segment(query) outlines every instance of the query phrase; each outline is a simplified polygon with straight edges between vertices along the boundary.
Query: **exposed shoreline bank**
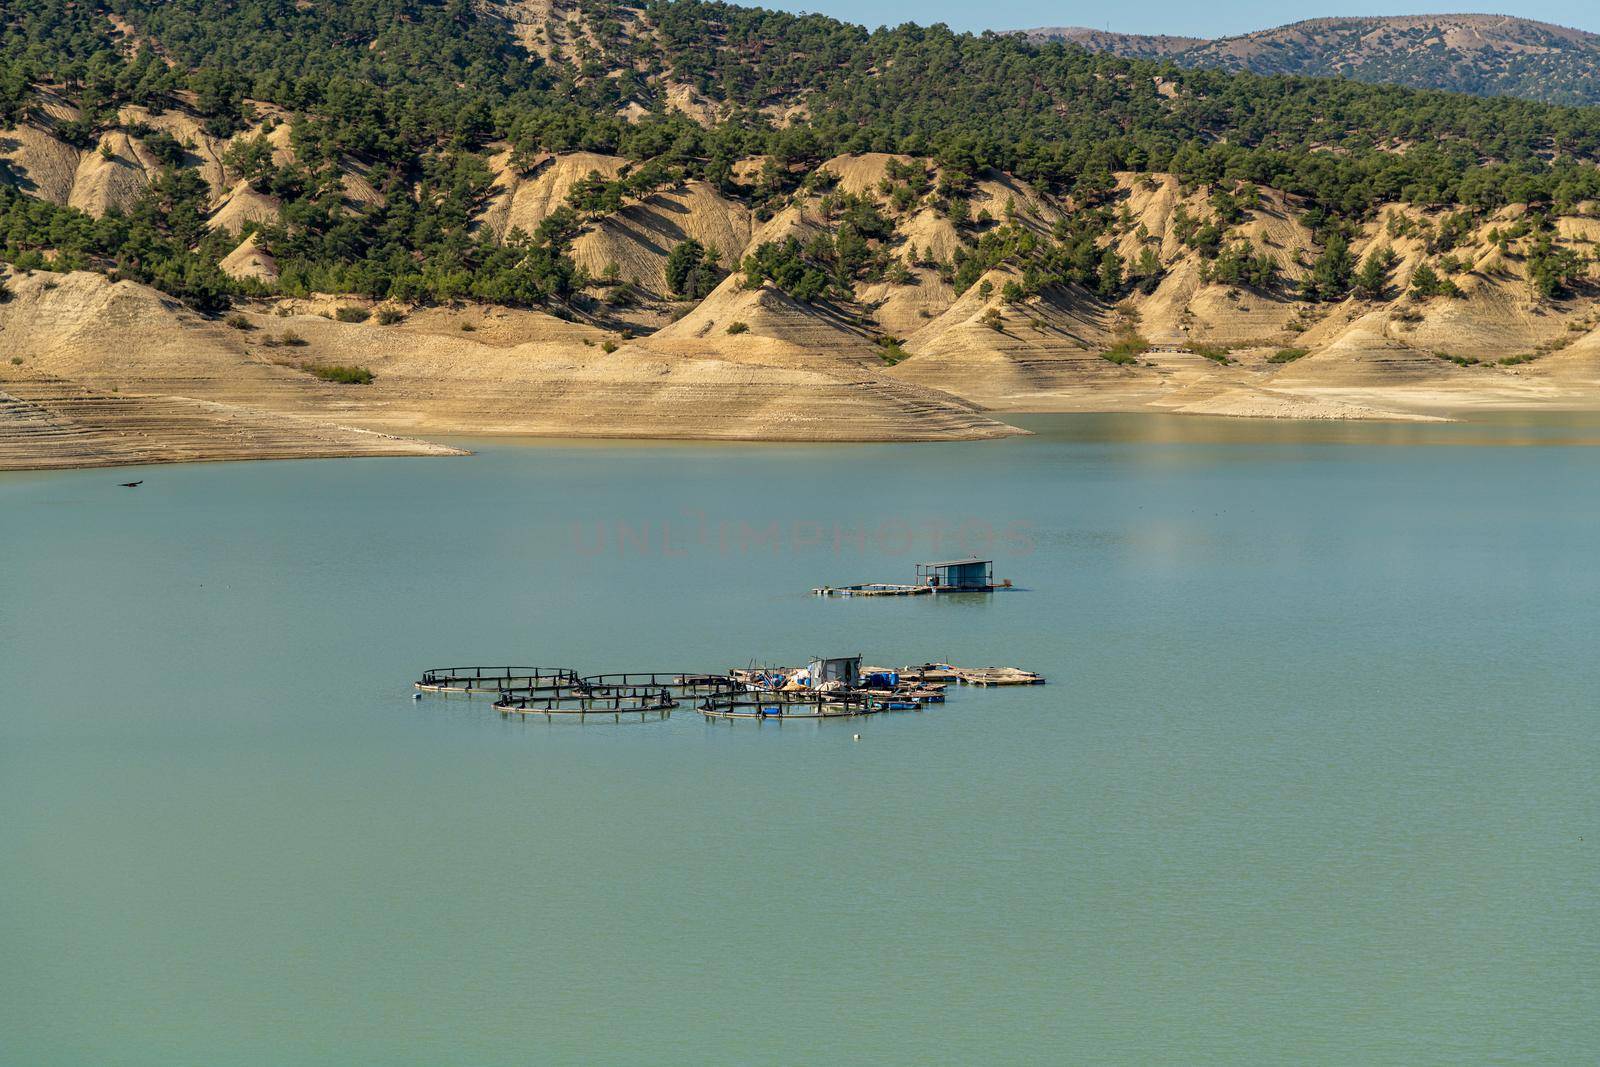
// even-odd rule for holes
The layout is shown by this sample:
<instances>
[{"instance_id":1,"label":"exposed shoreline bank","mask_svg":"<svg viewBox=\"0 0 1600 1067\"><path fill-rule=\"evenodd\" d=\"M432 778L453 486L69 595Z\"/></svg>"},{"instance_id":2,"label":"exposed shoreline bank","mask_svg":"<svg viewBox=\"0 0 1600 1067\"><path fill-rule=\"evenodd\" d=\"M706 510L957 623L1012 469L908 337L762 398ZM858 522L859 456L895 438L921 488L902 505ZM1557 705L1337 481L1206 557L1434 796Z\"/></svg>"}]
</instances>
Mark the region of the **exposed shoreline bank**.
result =
<instances>
[{"instance_id":1,"label":"exposed shoreline bank","mask_svg":"<svg viewBox=\"0 0 1600 1067\"><path fill-rule=\"evenodd\" d=\"M9 276L10 299L0 306L0 339L12 355L0 369L0 470L33 470L226 460L451 454L428 438L465 436L589 440L847 443L986 440L1026 434L1011 417L1055 413L1141 413L1221 416L1239 419L1434 423L1494 410L1594 410L1600 407L1600 374L1585 343L1517 367L1466 366L1396 348L1317 356L1278 367L1259 348L1218 353L1172 345L1152 350L1125 367L1088 348L1058 348L998 362L975 342L939 361L925 355L893 361L880 346L838 329L821 330L794 302L768 289L741 291L730 284L695 312L649 336L619 340L592 325L487 306L415 309L396 325L341 321L337 311L290 301L254 303L222 319L208 318L148 287L87 272L35 273ZM735 335L717 325L730 316L758 326ZM1003 336L985 325L978 339Z\"/></svg>"},{"instance_id":2,"label":"exposed shoreline bank","mask_svg":"<svg viewBox=\"0 0 1600 1067\"><path fill-rule=\"evenodd\" d=\"M459 443L479 440L544 444L758 444L834 444L843 445L926 443L929 438L813 438L612 432L494 430L452 423L414 427L410 437L345 426L337 427L267 412L232 409L169 397L85 397L84 407L122 406L126 412L119 416L97 415L98 425L57 421L46 430L20 434L8 431L8 420L16 421L17 398L0 387L0 472L48 471L194 463L387 457L460 457L474 454ZM1277 425L1343 423L1357 425L1390 424L1416 427L1479 422L1481 417L1527 413L1578 415L1600 412L1597 406L1534 404L1482 406L1436 413L1311 414L1297 415L1195 410L1112 403L1045 410L1010 410L1003 414L1016 417L1087 415L1180 416L1186 420L1220 419L1240 424ZM157 433L120 426L118 420L147 421L151 413L177 410L192 420ZM1034 431L1016 426L1011 436L1030 436Z\"/></svg>"}]
</instances>

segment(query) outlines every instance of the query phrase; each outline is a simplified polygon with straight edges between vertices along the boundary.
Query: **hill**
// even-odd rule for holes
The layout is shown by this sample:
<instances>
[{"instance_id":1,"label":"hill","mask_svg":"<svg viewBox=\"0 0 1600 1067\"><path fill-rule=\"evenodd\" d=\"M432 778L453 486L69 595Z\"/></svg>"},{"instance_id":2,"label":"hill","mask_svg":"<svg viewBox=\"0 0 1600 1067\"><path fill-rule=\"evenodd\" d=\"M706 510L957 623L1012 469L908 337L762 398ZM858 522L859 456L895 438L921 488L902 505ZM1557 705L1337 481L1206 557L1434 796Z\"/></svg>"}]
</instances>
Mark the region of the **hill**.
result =
<instances>
[{"instance_id":1,"label":"hill","mask_svg":"<svg viewBox=\"0 0 1600 1067\"><path fill-rule=\"evenodd\" d=\"M871 440L986 438L1017 432L985 411L1152 409L1262 416L1421 418L1479 405L1597 403L1600 109L1205 70L918 26L872 31L826 19L683 0L636 5L505 0L443 5L417 0L242 6L215 0L14 0L0 20L0 392L0 465L56 464L69 437L75 462L124 462L129 426L149 435L137 454L173 457L430 450L383 434L458 433Z\"/></svg>"},{"instance_id":2,"label":"hill","mask_svg":"<svg viewBox=\"0 0 1600 1067\"><path fill-rule=\"evenodd\" d=\"M1113 33L1074 27L1042 28L1023 32L1030 41L1070 43L1092 51L1145 59L1169 59L1185 66L1269 74L1348 77L1362 81L1485 95L1506 95L1559 104L1600 105L1600 35L1532 20L1499 15L1467 14L1356 18L1322 18L1215 40Z\"/></svg>"}]
</instances>

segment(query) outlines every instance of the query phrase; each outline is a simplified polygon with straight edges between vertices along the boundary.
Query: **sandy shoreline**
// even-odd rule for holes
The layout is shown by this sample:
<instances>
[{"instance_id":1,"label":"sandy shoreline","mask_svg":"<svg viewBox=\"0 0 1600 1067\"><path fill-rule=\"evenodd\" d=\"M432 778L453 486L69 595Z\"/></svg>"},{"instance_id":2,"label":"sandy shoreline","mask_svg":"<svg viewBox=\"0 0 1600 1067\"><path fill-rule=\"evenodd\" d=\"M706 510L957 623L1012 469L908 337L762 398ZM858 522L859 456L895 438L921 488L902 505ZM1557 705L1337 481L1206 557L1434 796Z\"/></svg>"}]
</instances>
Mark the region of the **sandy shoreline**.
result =
<instances>
[{"instance_id":1,"label":"sandy shoreline","mask_svg":"<svg viewBox=\"0 0 1600 1067\"><path fill-rule=\"evenodd\" d=\"M627 430L591 432L580 426L548 431L496 430L442 419L408 426L409 437L346 426L335 427L295 417L167 397L109 397L94 395L44 405L18 397L15 383L0 389L0 472L107 468L163 464L325 458L471 456L472 450L449 443L452 439L561 443L766 444L915 443L890 437L859 439L667 434ZM1244 422L1333 422L1432 424L1474 421L1474 416L1535 411L1556 414L1600 412L1596 405L1523 404L1458 408L1436 414L1380 412L1350 404L1325 405L1312 401L1281 409L1270 402L1259 407L1246 400L1211 410L1195 411L1115 401L1038 410L1012 409L1004 414L1016 416L1090 414L1155 415L1229 419ZM39 424L41 410L63 413L50 416L47 427ZM32 423L29 433L17 434L18 421ZM18 416L18 409L35 409Z\"/></svg>"}]
</instances>

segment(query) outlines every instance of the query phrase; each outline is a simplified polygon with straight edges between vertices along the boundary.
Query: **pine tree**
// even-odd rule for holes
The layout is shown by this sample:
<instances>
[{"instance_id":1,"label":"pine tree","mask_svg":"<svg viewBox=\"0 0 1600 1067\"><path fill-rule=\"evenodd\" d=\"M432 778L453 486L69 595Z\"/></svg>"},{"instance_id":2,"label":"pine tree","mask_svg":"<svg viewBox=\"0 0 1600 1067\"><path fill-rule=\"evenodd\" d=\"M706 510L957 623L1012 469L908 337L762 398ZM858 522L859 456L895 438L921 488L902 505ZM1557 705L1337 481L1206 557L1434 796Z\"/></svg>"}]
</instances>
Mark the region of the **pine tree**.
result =
<instances>
[{"instance_id":1,"label":"pine tree","mask_svg":"<svg viewBox=\"0 0 1600 1067\"><path fill-rule=\"evenodd\" d=\"M1098 270L1097 289L1101 296L1108 299L1114 296L1121 290L1123 283L1123 259L1114 248L1107 248L1101 257Z\"/></svg>"},{"instance_id":2,"label":"pine tree","mask_svg":"<svg viewBox=\"0 0 1600 1067\"><path fill-rule=\"evenodd\" d=\"M1155 291L1164 272L1158 256L1152 248L1147 246L1142 249L1131 276L1138 280L1141 289L1147 294Z\"/></svg>"},{"instance_id":3,"label":"pine tree","mask_svg":"<svg viewBox=\"0 0 1600 1067\"><path fill-rule=\"evenodd\" d=\"M1382 297L1386 288L1389 272L1395 260L1395 256L1391 249L1385 247L1371 252L1362 263L1355 276L1354 282L1356 290L1362 297L1375 300Z\"/></svg>"},{"instance_id":4,"label":"pine tree","mask_svg":"<svg viewBox=\"0 0 1600 1067\"><path fill-rule=\"evenodd\" d=\"M1441 280L1438 272L1427 263L1420 263L1413 273L1411 281L1411 290L1417 296L1424 298L1430 298L1441 294Z\"/></svg>"},{"instance_id":5,"label":"pine tree","mask_svg":"<svg viewBox=\"0 0 1600 1067\"><path fill-rule=\"evenodd\" d=\"M1329 238L1322 253L1315 263L1310 276L1305 284L1307 295L1314 299L1325 301L1338 300L1347 294L1351 287L1353 264L1347 241L1341 235L1335 234Z\"/></svg>"}]
</instances>

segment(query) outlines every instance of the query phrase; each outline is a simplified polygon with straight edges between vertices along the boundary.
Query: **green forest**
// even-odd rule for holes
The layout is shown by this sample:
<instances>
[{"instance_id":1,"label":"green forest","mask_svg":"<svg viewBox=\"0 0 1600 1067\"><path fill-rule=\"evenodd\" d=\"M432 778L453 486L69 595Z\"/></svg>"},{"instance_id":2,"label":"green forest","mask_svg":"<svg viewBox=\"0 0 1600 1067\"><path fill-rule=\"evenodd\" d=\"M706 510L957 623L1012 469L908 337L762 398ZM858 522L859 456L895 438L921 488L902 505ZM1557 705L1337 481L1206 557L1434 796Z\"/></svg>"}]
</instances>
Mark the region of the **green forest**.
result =
<instances>
[{"instance_id":1,"label":"green forest","mask_svg":"<svg viewBox=\"0 0 1600 1067\"><path fill-rule=\"evenodd\" d=\"M83 115L55 132L90 149L129 103L160 111L189 91L209 133L228 136L255 124L254 100L290 113L296 162L278 167L268 145L239 142L227 166L284 203L283 221L263 233L281 266L280 292L340 291L416 302L472 298L518 306L566 307L583 282L564 250L583 220L675 179L703 178L767 211L796 189L819 162L844 152L893 151L931 158L940 166L941 188L924 191L908 176L905 196L934 196L956 217L964 178L999 169L1073 200L1084 216L1044 246L995 220L948 269L967 285L983 267L1011 257L1040 281L1075 281L1111 294L1150 279L1150 264L1108 262L1093 243L1116 219L1107 204L1114 171L1162 171L1235 191L1270 186L1299 197L1319 234L1335 238L1386 200L1485 211L1513 202L1551 212L1600 196L1600 111L1319 79L1222 73L1088 53L1068 45L1029 46L1017 38L910 25L871 31L835 20L690 0L583 4L593 41L544 58L521 49L504 27L467 0L352 0L303 6L292 0L8 0L0 17L0 125L28 121L47 86L77 103ZM251 288L216 269L230 243L204 229L206 189L185 146L154 130L132 128L165 166L136 210L98 219L30 197L0 170L0 255L24 268L97 266L157 286L211 310ZM489 191L488 145L511 143L517 160L576 148L617 154L639 163L621 182L595 181L534 233L515 232L499 243L471 224ZM863 205L843 204L834 248L766 248L742 266L752 280L773 279L809 299L826 299L843 281L889 267L874 257L877 222ZM665 80L690 84L708 100L731 107L727 121L705 127L665 106ZM1275 282L1247 250L1209 242L1207 253L1224 276L1264 287ZM360 160L382 201L355 211L339 199L337 172L342 159ZM681 250L673 266L675 289L703 295L714 272L699 250ZM735 160L770 157L755 190L733 185ZM1331 263L1313 297L1355 286L1354 269ZM799 104L805 117L780 128L762 108ZM649 112L632 124L616 114L631 102Z\"/></svg>"}]
</instances>

